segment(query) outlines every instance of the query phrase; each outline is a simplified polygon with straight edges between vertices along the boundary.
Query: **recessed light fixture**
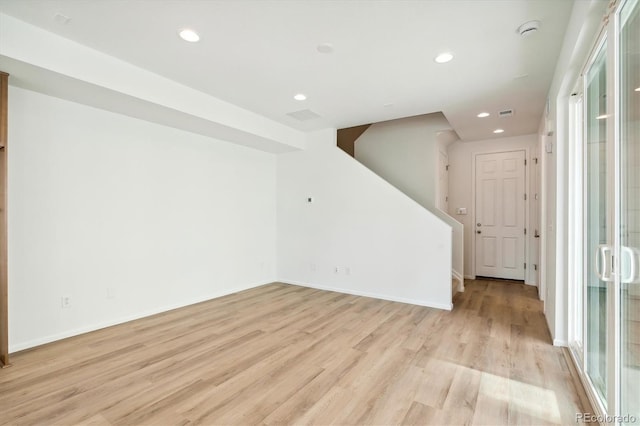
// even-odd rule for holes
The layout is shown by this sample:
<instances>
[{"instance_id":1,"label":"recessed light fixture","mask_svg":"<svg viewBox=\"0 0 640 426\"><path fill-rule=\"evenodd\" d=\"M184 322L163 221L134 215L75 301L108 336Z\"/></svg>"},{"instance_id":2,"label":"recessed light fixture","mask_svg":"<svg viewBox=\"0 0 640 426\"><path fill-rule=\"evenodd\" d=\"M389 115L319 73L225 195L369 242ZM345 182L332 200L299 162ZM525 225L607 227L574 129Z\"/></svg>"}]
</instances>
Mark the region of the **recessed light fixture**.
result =
<instances>
[{"instance_id":1,"label":"recessed light fixture","mask_svg":"<svg viewBox=\"0 0 640 426\"><path fill-rule=\"evenodd\" d=\"M640 92L640 87L639 87L635 89L636 92Z\"/></svg>"},{"instance_id":2,"label":"recessed light fixture","mask_svg":"<svg viewBox=\"0 0 640 426\"><path fill-rule=\"evenodd\" d=\"M504 131L504 130L499 128L499 129L494 130L493 133L498 134L503 133Z\"/></svg>"},{"instance_id":3,"label":"recessed light fixture","mask_svg":"<svg viewBox=\"0 0 640 426\"><path fill-rule=\"evenodd\" d=\"M607 114L604 114L597 116L596 119L599 120L605 119L609 117L609 115Z\"/></svg>"},{"instance_id":4,"label":"recessed light fixture","mask_svg":"<svg viewBox=\"0 0 640 426\"><path fill-rule=\"evenodd\" d=\"M448 52L443 52L434 58L435 62L442 64L442 63L446 63L452 60L454 55Z\"/></svg>"},{"instance_id":5,"label":"recessed light fixture","mask_svg":"<svg viewBox=\"0 0 640 426\"><path fill-rule=\"evenodd\" d=\"M188 42L198 42L200 39L199 35L194 31L190 29L184 29L179 32L179 36L184 40Z\"/></svg>"},{"instance_id":6,"label":"recessed light fixture","mask_svg":"<svg viewBox=\"0 0 640 426\"><path fill-rule=\"evenodd\" d=\"M294 95L294 99L298 101L303 101L307 99L306 95L305 95L301 93L297 93L299 94Z\"/></svg>"},{"instance_id":7,"label":"recessed light fixture","mask_svg":"<svg viewBox=\"0 0 640 426\"><path fill-rule=\"evenodd\" d=\"M484 118L490 116L490 113L486 112L482 112L476 115L478 116L476 117L480 118Z\"/></svg>"}]
</instances>

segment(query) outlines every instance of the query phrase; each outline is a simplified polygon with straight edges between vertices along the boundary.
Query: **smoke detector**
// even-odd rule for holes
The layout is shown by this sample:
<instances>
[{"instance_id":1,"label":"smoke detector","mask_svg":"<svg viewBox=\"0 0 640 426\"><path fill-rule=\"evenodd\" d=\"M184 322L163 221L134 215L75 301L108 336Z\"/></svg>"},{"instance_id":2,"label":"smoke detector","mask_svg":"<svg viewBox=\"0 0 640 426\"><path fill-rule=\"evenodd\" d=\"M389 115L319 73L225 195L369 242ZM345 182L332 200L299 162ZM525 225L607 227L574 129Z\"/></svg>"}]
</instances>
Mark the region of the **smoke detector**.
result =
<instances>
[{"instance_id":1,"label":"smoke detector","mask_svg":"<svg viewBox=\"0 0 640 426\"><path fill-rule=\"evenodd\" d=\"M537 33L541 25L540 21L534 20L526 22L517 28L517 33L523 37L527 37L533 34Z\"/></svg>"},{"instance_id":2,"label":"smoke detector","mask_svg":"<svg viewBox=\"0 0 640 426\"><path fill-rule=\"evenodd\" d=\"M514 114L514 110L512 109L506 109L498 112L498 117L503 118L512 117Z\"/></svg>"}]
</instances>

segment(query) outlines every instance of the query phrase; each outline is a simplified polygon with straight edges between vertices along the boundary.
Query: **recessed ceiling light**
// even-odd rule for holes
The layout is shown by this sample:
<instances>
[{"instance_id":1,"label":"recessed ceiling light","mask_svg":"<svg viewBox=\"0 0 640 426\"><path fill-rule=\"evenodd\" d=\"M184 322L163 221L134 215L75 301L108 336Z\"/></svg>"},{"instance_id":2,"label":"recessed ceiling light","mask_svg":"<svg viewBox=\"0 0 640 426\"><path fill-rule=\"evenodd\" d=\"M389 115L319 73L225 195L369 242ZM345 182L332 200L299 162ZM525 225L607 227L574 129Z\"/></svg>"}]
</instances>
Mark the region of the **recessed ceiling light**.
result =
<instances>
[{"instance_id":1,"label":"recessed ceiling light","mask_svg":"<svg viewBox=\"0 0 640 426\"><path fill-rule=\"evenodd\" d=\"M188 42L198 42L200 38L198 34L194 31L189 29L184 29L179 32L180 37L184 40Z\"/></svg>"},{"instance_id":2,"label":"recessed ceiling light","mask_svg":"<svg viewBox=\"0 0 640 426\"><path fill-rule=\"evenodd\" d=\"M609 115L607 114L604 114L597 116L596 119L599 120L605 119L609 117Z\"/></svg>"},{"instance_id":3,"label":"recessed ceiling light","mask_svg":"<svg viewBox=\"0 0 640 426\"><path fill-rule=\"evenodd\" d=\"M319 44L316 49L320 53L328 54L333 52L334 50L333 45L329 43L321 43L323 44Z\"/></svg>"},{"instance_id":4,"label":"recessed ceiling light","mask_svg":"<svg viewBox=\"0 0 640 426\"><path fill-rule=\"evenodd\" d=\"M478 116L476 117L480 118L484 118L490 116L490 113L486 112L482 112L476 115Z\"/></svg>"},{"instance_id":5,"label":"recessed ceiling light","mask_svg":"<svg viewBox=\"0 0 640 426\"><path fill-rule=\"evenodd\" d=\"M448 52L445 52L440 54L434 58L435 62L440 63L446 63L452 60L454 55Z\"/></svg>"},{"instance_id":6,"label":"recessed ceiling light","mask_svg":"<svg viewBox=\"0 0 640 426\"><path fill-rule=\"evenodd\" d=\"M294 94L294 99L299 101L303 101L307 99L306 95L302 94L303 93L299 93L295 95Z\"/></svg>"},{"instance_id":7,"label":"recessed ceiling light","mask_svg":"<svg viewBox=\"0 0 640 426\"><path fill-rule=\"evenodd\" d=\"M498 134L502 133L505 131L502 129L497 129L493 131L493 133Z\"/></svg>"}]
</instances>

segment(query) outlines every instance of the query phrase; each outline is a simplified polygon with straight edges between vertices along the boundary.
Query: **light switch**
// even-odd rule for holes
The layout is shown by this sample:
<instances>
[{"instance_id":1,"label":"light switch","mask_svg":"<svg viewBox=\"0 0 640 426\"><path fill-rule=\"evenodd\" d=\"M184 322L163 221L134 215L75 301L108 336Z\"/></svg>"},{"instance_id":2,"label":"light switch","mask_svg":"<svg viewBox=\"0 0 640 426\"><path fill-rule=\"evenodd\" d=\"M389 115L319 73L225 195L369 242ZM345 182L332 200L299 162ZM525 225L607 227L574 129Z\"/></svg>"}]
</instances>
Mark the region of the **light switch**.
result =
<instances>
[{"instance_id":1,"label":"light switch","mask_svg":"<svg viewBox=\"0 0 640 426\"><path fill-rule=\"evenodd\" d=\"M467 209L463 207L456 209L456 214L459 215L466 215L467 213Z\"/></svg>"}]
</instances>

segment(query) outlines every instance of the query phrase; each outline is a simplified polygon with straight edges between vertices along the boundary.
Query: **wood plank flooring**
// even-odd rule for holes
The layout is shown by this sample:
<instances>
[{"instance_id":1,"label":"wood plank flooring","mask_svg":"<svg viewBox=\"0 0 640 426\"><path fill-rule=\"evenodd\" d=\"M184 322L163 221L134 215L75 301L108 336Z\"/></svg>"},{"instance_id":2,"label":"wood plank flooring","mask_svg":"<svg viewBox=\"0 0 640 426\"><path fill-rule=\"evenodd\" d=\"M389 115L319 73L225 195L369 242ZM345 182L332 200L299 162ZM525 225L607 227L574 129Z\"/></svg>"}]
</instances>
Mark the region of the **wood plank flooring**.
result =
<instances>
[{"instance_id":1,"label":"wood plank flooring","mask_svg":"<svg viewBox=\"0 0 640 426\"><path fill-rule=\"evenodd\" d=\"M466 281L466 291L457 295L451 312L276 283L14 354L11 368L0 371L0 424L170 425L207 424L231 425L338 424L418 425L473 424L575 424L575 414L589 409L583 407L561 349L552 346L534 287L505 282Z\"/></svg>"}]
</instances>

